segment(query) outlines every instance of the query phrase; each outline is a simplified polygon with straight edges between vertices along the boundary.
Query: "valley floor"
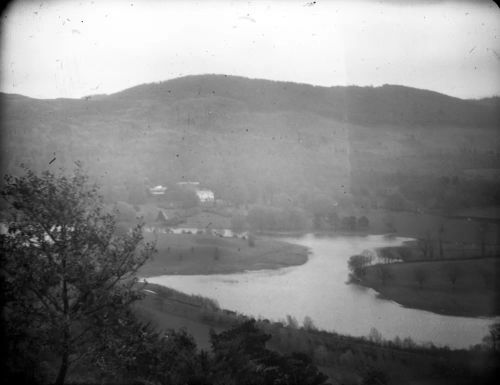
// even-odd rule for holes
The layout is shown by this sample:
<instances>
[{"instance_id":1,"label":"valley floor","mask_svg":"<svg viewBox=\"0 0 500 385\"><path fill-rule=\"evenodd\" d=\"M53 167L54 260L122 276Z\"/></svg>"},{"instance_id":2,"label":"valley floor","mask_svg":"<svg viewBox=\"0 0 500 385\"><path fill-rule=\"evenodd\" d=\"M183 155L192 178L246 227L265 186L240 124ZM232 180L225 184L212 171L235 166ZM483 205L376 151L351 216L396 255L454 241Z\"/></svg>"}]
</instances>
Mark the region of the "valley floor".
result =
<instances>
[{"instance_id":1,"label":"valley floor","mask_svg":"<svg viewBox=\"0 0 500 385\"><path fill-rule=\"evenodd\" d=\"M407 307L431 311L440 314L472 317L481 316L491 316L499 314L499 288L495 281L500 268L500 259L492 257L493 258L482 258L408 262L367 266L365 276L361 279L361 284L374 289L383 297L399 303Z\"/></svg>"},{"instance_id":2,"label":"valley floor","mask_svg":"<svg viewBox=\"0 0 500 385\"><path fill-rule=\"evenodd\" d=\"M254 246L249 246L247 239L235 238L225 238L203 234L158 234L154 235L150 233L146 237L147 241L156 239L157 254L140 269L139 274L143 277L176 274L186 275L201 274L225 274L241 272L252 270L273 269L304 264L308 259L308 251L305 247L259 236L255 241Z\"/></svg>"}]
</instances>

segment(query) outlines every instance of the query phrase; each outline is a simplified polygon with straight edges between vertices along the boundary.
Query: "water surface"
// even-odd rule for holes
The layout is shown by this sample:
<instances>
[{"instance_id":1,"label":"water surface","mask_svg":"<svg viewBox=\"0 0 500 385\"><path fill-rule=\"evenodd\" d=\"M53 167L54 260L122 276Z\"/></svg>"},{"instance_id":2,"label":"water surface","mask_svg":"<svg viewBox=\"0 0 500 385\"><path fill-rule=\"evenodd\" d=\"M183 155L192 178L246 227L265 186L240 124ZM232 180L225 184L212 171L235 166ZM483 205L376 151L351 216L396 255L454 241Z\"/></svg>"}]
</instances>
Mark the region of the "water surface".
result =
<instances>
[{"instance_id":1,"label":"water surface","mask_svg":"<svg viewBox=\"0 0 500 385\"><path fill-rule=\"evenodd\" d=\"M266 270L222 275L164 276L148 278L149 282L164 285L191 294L197 294L216 299L222 307L249 315L276 320L284 319L288 315L292 315L301 323L305 316L311 317L318 328L356 336L368 335L373 326L387 339L410 337L417 342L432 342L436 345L447 345L454 348L468 347L481 341L494 319L445 316L425 311L405 308L392 301L378 298L374 290L346 283L348 275L347 260L351 255L383 246L395 246L400 244L406 239L400 238L388 239L382 236L351 236L317 237L311 234L298 238L279 238L283 240L306 246L311 250L310 260L303 265L274 270Z\"/></svg>"}]
</instances>

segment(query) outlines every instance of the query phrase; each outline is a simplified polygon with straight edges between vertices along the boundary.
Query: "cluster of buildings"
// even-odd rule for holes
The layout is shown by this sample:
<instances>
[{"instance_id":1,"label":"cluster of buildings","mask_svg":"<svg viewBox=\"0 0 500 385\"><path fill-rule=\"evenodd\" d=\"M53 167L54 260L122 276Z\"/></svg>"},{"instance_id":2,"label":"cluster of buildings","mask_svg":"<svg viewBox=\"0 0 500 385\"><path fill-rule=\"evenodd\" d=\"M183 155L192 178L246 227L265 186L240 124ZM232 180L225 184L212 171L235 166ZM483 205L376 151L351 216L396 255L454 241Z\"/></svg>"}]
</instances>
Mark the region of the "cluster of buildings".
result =
<instances>
[{"instance_id":1,"label":"cluster of buildings","mask_svg":"<svg viewBox=\"0 0 500 385\"><path fill-rule=\"evenodd\" d=\"M187 181L177 182L176 185L179 188L188 191L194 191L201 204L211 204L215 203L215 196L213 191L205 188L201 188L199 182ZM163 196L167 193L168 187L161 185L157 185L149 188L149 192L151 196L159 197Z\"/></svg>"}]
</instances>

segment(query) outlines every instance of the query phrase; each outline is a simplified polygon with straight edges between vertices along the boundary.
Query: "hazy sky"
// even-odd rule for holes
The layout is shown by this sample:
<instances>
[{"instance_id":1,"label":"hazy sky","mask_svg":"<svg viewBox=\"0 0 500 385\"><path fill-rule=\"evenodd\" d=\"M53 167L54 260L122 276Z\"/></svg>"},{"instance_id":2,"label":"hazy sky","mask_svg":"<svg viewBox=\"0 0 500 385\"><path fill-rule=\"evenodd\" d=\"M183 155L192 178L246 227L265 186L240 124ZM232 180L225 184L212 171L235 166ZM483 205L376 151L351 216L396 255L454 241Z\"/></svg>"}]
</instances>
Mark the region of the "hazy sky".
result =
<instances>
[{"instance_id":1,"label":"hazy sky","mask_svg":"<svg viewBox=\"0 0 500 385\"><path fill-rule=\"evenodd\" d=\"M75 97L99 93L112 93L138 84L165 80L185 75L210 73L231 74L249 77L300 82L326 86L351 84L366 85L399 84L429 89L464 98L475 98L500 94L500 11L493 2L441 1L301 1L74 1L15 1L2 16L1 73L0 91L42 98Z\"/></svg>"}]
</instances>

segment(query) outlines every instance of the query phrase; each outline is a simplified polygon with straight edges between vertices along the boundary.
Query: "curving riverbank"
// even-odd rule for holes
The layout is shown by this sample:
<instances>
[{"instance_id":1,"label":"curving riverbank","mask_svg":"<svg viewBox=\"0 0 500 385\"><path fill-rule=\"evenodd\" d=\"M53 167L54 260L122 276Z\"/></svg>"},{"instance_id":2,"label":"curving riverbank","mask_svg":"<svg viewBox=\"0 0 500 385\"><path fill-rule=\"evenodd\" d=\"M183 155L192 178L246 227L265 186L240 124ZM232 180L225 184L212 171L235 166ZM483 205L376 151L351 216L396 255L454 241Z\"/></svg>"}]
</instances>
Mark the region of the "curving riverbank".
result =
<instances>
[{"instance_id":1,"label":"curving riverbank","mask_svg":"<svg viewBox=\"0 0 500 385\"><path fill-rule=\"evenodd\" d=\"M391 239L380 236L346 236L318 237L311 234L303 237L283 240L306 247L312 252L307 263L297 267L269 270L254 271L236 274L165 275L148 278L148 282L159 284L190 294L202 295L217 300L221 307L245 314L279 321L288 314L300 321L307 316L311 318L317 327L322 329L355 336L367 335L374 327L387 339L410 337L418 343L431 342L438 346L448 346L452 348L465 348L481 342L482 338L488 333L488 326L494 321L490 319L446 316L430 312L406 308L394 302L380 299L375 291L358 285L347 285L345 282L348 275L347 262L350 255L377 248L401 245L406 239L399 238Z\"/></svg>"},{"instance_id":2,"label":"curving riverbank","mask_svg":"<svg viewBox=\"0 0 500 385\"><path fill-rule=\"evenodd\" d=\"M309 252L307 248L303 246L265 237L258 237L252 247L246 239L234 238L225 238L201 234L157 234L156 237L158 253L140 269L139 274L143 277L149 277L163 275L227 274L258 270L273 269L301 265L307 262ZM145 239L150 240L155 239L155 235L149 234Z\"/></svg>"}]
</instances>

